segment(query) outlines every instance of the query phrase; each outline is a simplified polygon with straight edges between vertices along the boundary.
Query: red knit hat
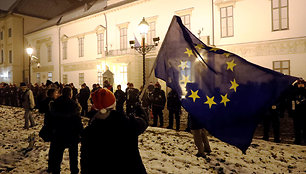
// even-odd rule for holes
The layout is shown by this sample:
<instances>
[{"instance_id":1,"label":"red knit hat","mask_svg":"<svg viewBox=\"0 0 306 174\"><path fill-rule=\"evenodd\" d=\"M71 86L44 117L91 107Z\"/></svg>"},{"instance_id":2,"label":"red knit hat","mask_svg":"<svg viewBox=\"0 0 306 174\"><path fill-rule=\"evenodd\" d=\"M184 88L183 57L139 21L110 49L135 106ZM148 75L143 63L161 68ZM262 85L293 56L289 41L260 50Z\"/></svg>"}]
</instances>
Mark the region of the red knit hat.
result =
<instances>
[{"instance_id":1,"label":"red knit hat","mask_svg":"<svg viewBox=\"0 0 306 174\"><path fill-rule=\"evenodd\" d=\"M100 88L93 93L91 95L95 108L100 109L98 110L104 109L111 108L115 107L115 104L116 100L114 94L109 90L104 88Z\"/></svg>"}]
</instances>

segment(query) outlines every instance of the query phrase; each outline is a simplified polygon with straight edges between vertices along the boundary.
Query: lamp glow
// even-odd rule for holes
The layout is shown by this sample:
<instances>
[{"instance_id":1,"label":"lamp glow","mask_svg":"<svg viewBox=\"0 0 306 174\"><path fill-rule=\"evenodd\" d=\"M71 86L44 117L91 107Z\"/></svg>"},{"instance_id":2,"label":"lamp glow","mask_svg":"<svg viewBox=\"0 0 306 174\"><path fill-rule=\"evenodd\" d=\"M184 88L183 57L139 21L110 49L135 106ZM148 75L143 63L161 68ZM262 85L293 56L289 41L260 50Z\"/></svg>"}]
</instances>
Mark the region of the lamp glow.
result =
<instances>
[{"instance_id":1,"label":"lamp glow","mask_svg":"<svg viewBox=\"0 0 306 174\"><path fill-rule=\"evenodd\" d=\"M33 54L33 48L30 47L26 49L27 54L30 56Z\"/></svg>"},{"instance_id":2,"label":"lamp glow","mask_svg":"<svg viewBox=\"0 0 306 174\"><path fill-rule=\"evenodd\" d=\"M139 23L138 27L141 34L147 34L149 29L149 25L147 21L146 21L144 17L143 17L142 21Z\"/></svg>"}]
</instances>

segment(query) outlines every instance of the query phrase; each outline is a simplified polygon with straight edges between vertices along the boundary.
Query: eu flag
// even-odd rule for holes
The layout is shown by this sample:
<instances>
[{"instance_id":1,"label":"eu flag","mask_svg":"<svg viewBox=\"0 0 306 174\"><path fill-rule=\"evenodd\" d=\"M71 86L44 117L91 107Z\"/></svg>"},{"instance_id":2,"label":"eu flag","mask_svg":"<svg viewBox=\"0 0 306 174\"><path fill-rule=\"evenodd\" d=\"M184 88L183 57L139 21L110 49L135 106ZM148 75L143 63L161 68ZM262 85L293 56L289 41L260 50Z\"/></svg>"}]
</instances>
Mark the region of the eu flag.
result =
<instances>
[{"instance_id":1,"label":"eu flag","mask_svg":"<svg viewBox=\"0 0 306 174\"><path fill-rule=\"evenodd\" d=\"M253 64L234 54L217 48L208 46L203 43L186 28L182 23L180 17L174 16L159 52L155 64L155 76L165 81L167 86L177 91L181 99L182 105L186 111L190 113L194 120L205 128L214 136L225 142L237 147L245 153L250 144L257 125L260 120L260 115L273 105L280 96L297 78L285 75L275 71Z\"/></svg>"}]
</instances>

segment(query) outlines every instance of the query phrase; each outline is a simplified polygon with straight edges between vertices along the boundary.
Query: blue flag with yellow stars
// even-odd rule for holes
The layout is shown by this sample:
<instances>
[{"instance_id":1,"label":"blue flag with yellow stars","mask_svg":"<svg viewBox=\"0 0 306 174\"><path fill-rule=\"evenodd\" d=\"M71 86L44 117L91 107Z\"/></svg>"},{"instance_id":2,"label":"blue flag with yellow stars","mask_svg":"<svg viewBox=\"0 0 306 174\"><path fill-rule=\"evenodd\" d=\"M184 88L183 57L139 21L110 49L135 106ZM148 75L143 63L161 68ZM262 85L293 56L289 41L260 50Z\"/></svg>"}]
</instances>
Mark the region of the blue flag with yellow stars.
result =
<instances>
[{"instance_id":1,"label":"blue flag with yellow stars","mask_svg":"<svg viewBox=\"0 0 306 174\"><path fill-rule=\"evenodd\" d=\"M180 17L174 16L159 52L154 66L155 76L165 81L167 86L177 91L181 99L182 105L198 124L209 131L212 135L221 140L237 147L245 153L251 142L255 130L262 114L275 103L280 96L297 78L285 75L275 71L253 64L234 54L215 47L210 47L204 44L185 27L182 23Z\"/></svg>"}]
</instances>

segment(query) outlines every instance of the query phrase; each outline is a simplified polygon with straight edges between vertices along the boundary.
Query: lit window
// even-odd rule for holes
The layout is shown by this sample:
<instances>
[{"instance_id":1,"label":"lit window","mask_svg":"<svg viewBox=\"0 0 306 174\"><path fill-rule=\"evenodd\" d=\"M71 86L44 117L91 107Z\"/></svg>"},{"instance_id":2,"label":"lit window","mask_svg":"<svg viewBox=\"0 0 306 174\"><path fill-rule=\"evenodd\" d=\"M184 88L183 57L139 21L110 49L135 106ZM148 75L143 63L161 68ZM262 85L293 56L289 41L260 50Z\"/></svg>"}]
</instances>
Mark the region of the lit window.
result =
<instances>
[{"instance_id":1,"label":"lit window","mask_svg":"<svg viewBox=\"0 0 306 174\"><path fill-rule=\"evenodd\" d=\"M63 58L64 60L67 59L67 41L66 41L62 42Z\"/></svg>"},{"instance_id":2,"label":"lit window","mask_svg":"<svg viewBox=\"0 0 306 174\"><path fill-rule=\"evenodd\" d=\"M180 16L181 19L183 24L190 30L190 14L186 14L188 15L184 15Z\"/></svg>"},{"instance_id":3,"label":"lit window","mask_svg":"<svg viewBox=\"0 0 306 174\"><path fill-rule=\"evenodd\" d=\"M122 88L126 88L126 85L128 81L127 76L127 65L122 65L124 66L120 66L119 82L120 85L121 83Z\"/></svg>"},{"instance_id":4,"label":"lit window","mask_svg":"<svg viewBox=\"0 0 306 174\"><path fill-rule=\"evenodd\" d=\"M153 38L155 37L156 33L156 27L155 22L150 22L149 25L149 30L147 34L147 40L148 44L153 44Z\"/></svg>"},{"instance_id":5,"label":"lit window","mask_svg":"<svg viewBox=\"0 0 306 174\"><path fill-rule=\"evenodd\" d=\"M40 73L37 73L36 76L36 83L39 84L41 83L41 78Z\"/></svg>"},{"instance_id":6,"label":"lit window","mask_svg":"<svg viewBox=\"0 0 306 174\"><path fill-rule=\"evenodd\" d=\"M11 79L12 77L12 72L10 70L8 73L8 78Z\"/></svg>"},{"instance_id":7,"label":"lit window","mask_svg":"<svg viewBox=\"0 0 306 174\"><path fill-rule=\"evenodd\" d=\"M220 9L221 25L221 37L230 37L234 35L233 26L233 7L231 6L227 6L229 7L224 7Z\"/></svg>"},{"instance_id":8,"label":"lit window","mask_svg":"<svg viewBox=\"0 0 306 174\"><path fill-rule=\"evenodd\" d=\"M288 0L272 0L272 30L275 31L281 30L285 30L289 29L288 22L289 24L288 13Z\"/></svg>"},{"instance_id":9,"label":"lit window","mask_svg":"<svg viewBox=\"0 0 306 174\"><path fill-rule=\"evenodd\" d=\"M120 28L120 50L124 50L127 49L127 28Z\"/></svg>"},{"instance_id":10,"label":"lit window","mask_svg":"<svg viewBox=\"0 0 306 174\"><path fill-rule=\"evenodd\" d=\"M84 37L82 37L78 39L79 43L79 57L84 57Z\"/></svg>"},{"instance_id":11,"label":"lit window","mask_svg":"<svg viewBox=\"0 0 306 174\"><path fill-rule=\"evenodd\" d=\"M48 80L52 81L52 72L48 72Z\"/></svg>"},{"instance_id":12,"label":"lit window","mask_svg":"<svg viewBox=\"0 0 306 174\"><path fill-rule=\"evenodd\" d=\"M104 41L104 37L103 33L99 33L98 35L97 33L97 52L98 54L102 54L103 53Z\"/></svg>"},{"instance_id":13,"label":"lit window","mask_svg":"<svg viewBox=\"0 0 306 174\"><path fill-rule=\"evenodd\" d=\"M290 61L288 60L284 60L280 61L273 61L273 70L280 72L287 75L290 75Z\"/></svg>"},{"instance_id":14,"label":"lit window","mask_svg":"<svg viewBox=\"0 0 306 174\"><path fill-rule=\"evenodd\" d=\"M84 82L84 73L79 73L79 85L81 86Z\"/></svg>"},{"instance_id":15,"label":"lit window","mask_svg":"<svg viewBox=\"0 0 306 174\"><path fill-rule=\"evenodd\" d=\"M68 75L67 74L63 74L63 82L64 84L68 84Z\"/></svg>"}]
</instances>

